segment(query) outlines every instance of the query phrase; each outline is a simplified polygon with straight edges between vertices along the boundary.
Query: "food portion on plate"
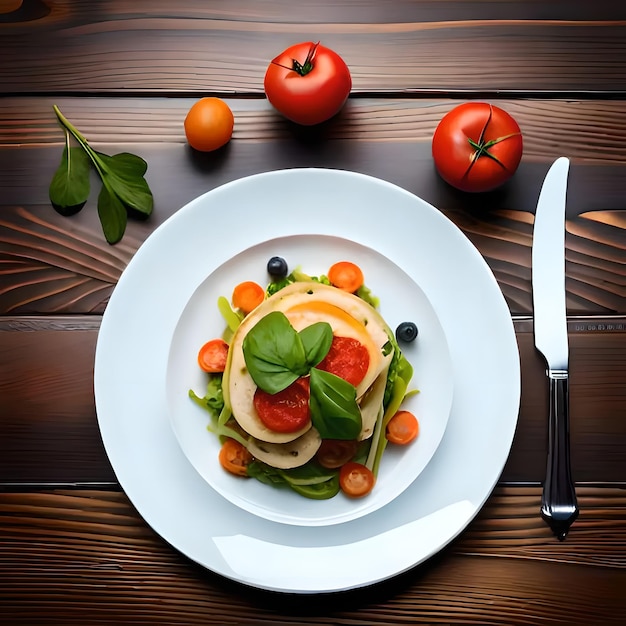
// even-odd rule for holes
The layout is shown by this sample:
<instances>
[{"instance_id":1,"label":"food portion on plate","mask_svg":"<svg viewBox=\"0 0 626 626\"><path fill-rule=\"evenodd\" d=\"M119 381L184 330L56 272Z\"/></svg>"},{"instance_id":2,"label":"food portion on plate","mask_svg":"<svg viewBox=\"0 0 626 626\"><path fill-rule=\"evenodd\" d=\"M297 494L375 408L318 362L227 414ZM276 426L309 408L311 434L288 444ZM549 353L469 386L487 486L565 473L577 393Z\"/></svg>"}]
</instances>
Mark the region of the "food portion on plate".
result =
<instances>
[{"instance_id":1,"label":"food portion on plate","mask_svg":"<svg viewBox=\"0 0 626 626\"><path fill-rule=\"evenodd\" d=\"M270 279L265 288L250 280L235 285L230 301L221 294L216 301L227 327L221 337L212 337L198 349L198 365L207 374L207 387L203 398L189 389L190 398L209 412L212 418L208 427L220 438L219 465L226 471L314 499L329 499L341 492L352 498L367 496L375 486L381 459L388 443L407 446L418 437L419 424L412 412L401 409L403 400L418 391L409 389L414 369L402 353L401 344L417 339L417 325L406 321L393 332L377 310L378 302L366 285L360 267L346 260L331 265L326 275L312 277L297 269L289 273L285 259L273 256L266 265Z\"/></svg>"}]
</instances>

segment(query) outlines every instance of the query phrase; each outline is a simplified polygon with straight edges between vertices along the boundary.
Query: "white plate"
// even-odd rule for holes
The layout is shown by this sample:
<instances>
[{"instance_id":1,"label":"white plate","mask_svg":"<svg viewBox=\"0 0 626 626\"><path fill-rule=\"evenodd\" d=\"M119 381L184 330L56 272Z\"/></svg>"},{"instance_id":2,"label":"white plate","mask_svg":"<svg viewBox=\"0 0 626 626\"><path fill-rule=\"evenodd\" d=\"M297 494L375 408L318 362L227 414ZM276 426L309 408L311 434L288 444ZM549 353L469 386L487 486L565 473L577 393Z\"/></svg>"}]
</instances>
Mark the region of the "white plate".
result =
<instances>
[{"instance_id":1,"label":"white plate","mask_svg":"<svg viewBox=\"0 0 626 626\"><path fill-rule=\"evenodd\" d=\"M520 391L519 355L510 314L499 287L483 258L457 227L432 206L392 184L359 174L334 170L298 169L261 174L229 183L189 203L154 232L135 255L120 279L103 317L96 350L94 388L99 425L107 453L121 485L141 515L166 541L196 562L228 578L263 589L299 593L332 592L373 584L413 567L446 546L472 520L495 486L508 456L517 421ZM276 523L242 511L208 486L185 457L171 428L167 409L166 376L171 337L191 295L216 265L265 240L308 233L340 237L377 251L411 276L429 301L445 333L452 363L454 396L448 424L436 453L417 479L392 502L362 518L340 524L311 527Z\"/></svg>"},{"instance_id":2,"label":"white plate","mask_svg":"<svg viewBox=\"0 0 626 626\"><path fill-rule=\"evenodd\" d=\"M388 259L372 249L343 238L309 234L270 239L246 249L221 264L218 249L203 263L209 275L193 292L186 305L172 337L166 382L169 413L174 431L186 456L207 483L231 502L250 513L278 522L307 526L327 525L350 521L376 510L393 500L411 484L431 459L444 434L452 402L453 378L452 364L444 332L430 303L421 289L408 275ZM207 377L197 365L198 348L207 341L222 334L225 324L216 304L219 295L230 297L234 285L245 280L253 280L263 285L268 282L267 261L276 255L284 257L293 269L297 266L310 275L324 275L332 263L342 260L354 261L363 269L367 284L380 299L380 311L392 330L405 320L418 323L419 337L417 341L402 345L403 352L415 369L410 389L418 388L420 393L407 399L402 408L412 411L420 420L420 437L408 447L388 446L383 457L375 488L368 497L355 500L340 493L332 499L319 501L304 498L291 490L276 489L255 480L242 480L222 470L218 460L220 444L217 436L206 429L210 421L208 414L188 397L190 386L201 398L206 390ZM206 201L210 207L211 196L205 196Z\"/></svg>"}]
</instances>

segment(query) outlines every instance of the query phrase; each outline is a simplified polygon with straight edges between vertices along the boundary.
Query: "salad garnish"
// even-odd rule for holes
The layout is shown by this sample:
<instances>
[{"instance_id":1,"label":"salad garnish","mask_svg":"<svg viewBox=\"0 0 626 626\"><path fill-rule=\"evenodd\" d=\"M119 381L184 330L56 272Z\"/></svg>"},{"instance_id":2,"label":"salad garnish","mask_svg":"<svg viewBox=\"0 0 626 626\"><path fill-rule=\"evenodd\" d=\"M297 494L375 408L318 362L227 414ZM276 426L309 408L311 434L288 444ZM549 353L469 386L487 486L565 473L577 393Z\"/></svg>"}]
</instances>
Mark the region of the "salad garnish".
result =
<instances>
[{"instance_id":1,"label":"salad garnish","mask_svg":"<svg viewBox=\"0 0 626 626\"><path fill-rule=\"evenodd\" d=\"M235 286L230 301L224 296L219 296L216 304L226 323L222 337L213 337L198 349L198 365L208 376L204 397L189 389L189 397L212 416L208 428L221 440L219 463L225 470L239 477L253 478L271 486L290 489L307 498L329 499L341 492L352 498L364 497L373 490L386 444L406 445L418 438L419 424L413 413L401 409L402 401L417 390L408 391L414 370L399 348L402 341L415 341L417 326L411 322L404 323L404 332L392 332L377 310L378 300L365 285L361 267L346 260L333 264L325 276L308 276L299 268L289 272L285 259L275 256L267 262L269 281L266 288L248 280Z\"/></svg>"}]
</instances>

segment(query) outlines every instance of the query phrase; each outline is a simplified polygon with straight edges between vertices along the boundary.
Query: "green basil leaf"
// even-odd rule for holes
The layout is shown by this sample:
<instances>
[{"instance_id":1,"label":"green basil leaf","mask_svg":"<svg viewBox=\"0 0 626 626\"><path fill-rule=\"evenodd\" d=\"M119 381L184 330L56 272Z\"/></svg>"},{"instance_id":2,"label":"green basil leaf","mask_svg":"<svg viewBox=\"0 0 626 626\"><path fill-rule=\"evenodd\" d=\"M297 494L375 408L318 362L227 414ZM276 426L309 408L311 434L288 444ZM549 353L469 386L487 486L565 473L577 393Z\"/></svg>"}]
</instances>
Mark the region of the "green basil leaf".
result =
<instances>
[{"instance_id":1,"label":"green basil leaf","mask_svg":"<svg viewBox=\"0 0 626 626\"><path fill-rule=\"evenodd\" d=\"M138 156L130 153L121 153L111 156L100 152L94 151L106 166L107 170L114 173L121 178L128 179L143 177L147 170L147 164L145 160Z\"/></svg>"},{"instance_id":2,"label":"green basil leaf","mask_svg":"<svg viewBox=\"0 0 626 626\"><path fill-rule=\"evenodd\" d=\"M128 153L121 153L113 156L109 156L103 153L95 152L103 167L104 173L112 190L127 207L147 216L151 214L153 209L153 197L147 182L143 176L147 169L147 164L141 157Z\"/></svg>"},{"instance_id":3,"label":"green basil leaf","mask_svg":"<svg viewBox=\"0 0 626 626\"><path fill-rule=\"evenodd\" d=\"M356 399L356 391L355 387L343 379L331 373L312 368L310 372L310 406L312 423L319 432L322 439L355 439L360 433L362 426L361 414Z\"/></svg>"},{"instance_id":4,"label":"green basil leaf","mask_svg":"<svg viewBox=\"0 0 626 626\"><path fill-rule=\"evenodd\" d=\"M298 378L308 372L305 350L300 337L282 312L275 311L270 313L261 319L245 336L242 347L247 368L256 385L268 393L273 394L283 390L291 384Z\"/></svg>"},{"instance_id":5,"label":"green basil leaf","mask_svg":"<svg viewBox=\"0 0 626 626\"><path fill-rule=\"evenodd\" d=\"M77 213L85 204L88 198L90 190L89 173L91 164L88 156L81 147L69 147L65 145L60 164L53 177L49 187L49 197L52 205L61 215L68 216Z\"/></svg>"},{"instance_id":6,"label":"green basil leaf","mask_svg":"<svg viewBox=\"0 0 626 626\"><path fill-rule=\"evenodd\" d=\"M307 363L312 367L320 363L328 353L333 339L332 327L326 322L317 322L303 329L299 334L303 344L306 356Z\"/></svg>"},{"instance_id":7,"label":"green basil leaf","mask_svg":"<svg viewBox=\"0 0 626 626\"><path fill-rule=\"evenodd\" d=\"M127 222L127 215L126 208L115 194L111 192L105 180L98 197L98 213L104 234L108 243L113 244L119 242L124 234Z\"/></svg>"}]
</instances>

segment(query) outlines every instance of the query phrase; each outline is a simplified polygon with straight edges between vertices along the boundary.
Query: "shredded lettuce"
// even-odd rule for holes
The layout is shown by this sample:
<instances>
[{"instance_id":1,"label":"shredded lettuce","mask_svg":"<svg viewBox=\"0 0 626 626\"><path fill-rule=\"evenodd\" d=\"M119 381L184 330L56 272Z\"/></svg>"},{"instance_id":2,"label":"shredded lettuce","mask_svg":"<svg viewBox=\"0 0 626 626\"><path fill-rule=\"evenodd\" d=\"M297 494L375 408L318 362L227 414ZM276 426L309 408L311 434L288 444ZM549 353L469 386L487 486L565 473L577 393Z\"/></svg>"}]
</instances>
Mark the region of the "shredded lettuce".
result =
<instances>
[{"instance_id":1,"label":"shredded lettuce","mask_svg":"<svg viewBox=\"0 0 626 626\"><path fill-rule=\"evenodd\" d=\"M222 375L212 375L208 381L205 396L203 397L198 396L191 388L189 391L189 396L193 401L211 414L216 420L224 408L222 379Z\"/></svg>"}]
</instances>

